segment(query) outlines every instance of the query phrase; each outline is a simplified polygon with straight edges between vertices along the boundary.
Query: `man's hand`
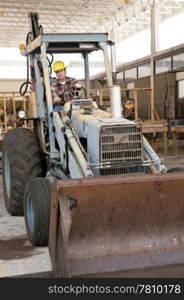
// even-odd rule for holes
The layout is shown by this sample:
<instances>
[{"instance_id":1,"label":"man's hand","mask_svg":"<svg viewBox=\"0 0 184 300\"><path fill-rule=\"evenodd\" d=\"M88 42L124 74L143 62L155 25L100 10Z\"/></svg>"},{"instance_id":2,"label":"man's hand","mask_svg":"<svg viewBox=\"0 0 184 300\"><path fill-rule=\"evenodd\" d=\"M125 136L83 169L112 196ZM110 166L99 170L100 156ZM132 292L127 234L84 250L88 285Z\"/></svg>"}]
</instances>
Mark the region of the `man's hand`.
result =
<instances>
[{"instance_id":1,"label":"man's hand","mask_svg":"<svg viewBox=\"0 0 184 300\"><path fill-rule=\"evenodd\" d=\"M54 104L58 103L62 102L61 101L60 97L56 96L55 98L54 96Z\"/></svg>"},{"instance_id":2,"label":"man's hand","mask_svg":"<svg viewBox=\"0 0 184 300\"><path fill-rule=\"evenodd\" d=\"M74 86L74 88L78 90L81 89L81 84L80 83L76 83Z\"/></svg>"},{"instance_id":3,"label":"man's hand","mask_svg":"<svg viewBox=\"0 0 184 300\"><path fill-rule=\"evenodd\" d=\"M63 98L65 103L68 102L72 101L73 97L72 92L70 91L65 91L63 94Z\"/></svg>"}]
</instances>

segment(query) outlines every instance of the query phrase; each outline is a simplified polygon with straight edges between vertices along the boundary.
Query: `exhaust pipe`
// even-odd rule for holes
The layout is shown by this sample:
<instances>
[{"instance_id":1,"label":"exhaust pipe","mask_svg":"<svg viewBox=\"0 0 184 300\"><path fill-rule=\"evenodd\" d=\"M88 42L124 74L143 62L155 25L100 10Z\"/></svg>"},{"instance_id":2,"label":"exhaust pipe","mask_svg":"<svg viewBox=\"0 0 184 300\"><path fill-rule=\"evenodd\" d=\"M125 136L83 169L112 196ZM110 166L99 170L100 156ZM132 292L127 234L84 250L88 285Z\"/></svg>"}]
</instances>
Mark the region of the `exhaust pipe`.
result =
<instances>
[{"instance_id":1,"label":"exhaust pipe","mask_svg":"<svg viewBox=\"0 0 184 300\"><path fill-rule=\"evenodd\" d=\"M122 110L121 99L121 95L120 86L119 85L115 85L110 87L109 86L110 94L110 98L111 110L112 118L121 118L122 116Z\"/></svg>"}]
</instances>

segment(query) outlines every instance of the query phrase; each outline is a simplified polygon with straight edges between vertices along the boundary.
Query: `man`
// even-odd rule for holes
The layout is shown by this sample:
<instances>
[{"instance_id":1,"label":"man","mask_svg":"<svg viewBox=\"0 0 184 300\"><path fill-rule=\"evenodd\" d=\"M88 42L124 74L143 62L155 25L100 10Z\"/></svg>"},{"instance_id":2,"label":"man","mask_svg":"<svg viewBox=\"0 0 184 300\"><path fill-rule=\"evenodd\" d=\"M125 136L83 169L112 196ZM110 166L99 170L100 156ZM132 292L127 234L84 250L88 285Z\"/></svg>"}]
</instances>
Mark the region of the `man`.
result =
<instances>
[{"instance_id":1,"label":"man","mask_svg":"<svg viewBox=\"0 0 184 300\"><path fill-rule=\"evenodd\" d=\"M51 83L51 92L53 100L53 104L54 108L55 111L62 110L65 103L72 100L72 96L71 93L72 89L78 88L82 87L78 84L76 79L72 78L66 76L66 67L63 61L56 61L53 65L53 71L54 71L56 75L56 79L55 81Z\"/></svg>"}]
</instances>

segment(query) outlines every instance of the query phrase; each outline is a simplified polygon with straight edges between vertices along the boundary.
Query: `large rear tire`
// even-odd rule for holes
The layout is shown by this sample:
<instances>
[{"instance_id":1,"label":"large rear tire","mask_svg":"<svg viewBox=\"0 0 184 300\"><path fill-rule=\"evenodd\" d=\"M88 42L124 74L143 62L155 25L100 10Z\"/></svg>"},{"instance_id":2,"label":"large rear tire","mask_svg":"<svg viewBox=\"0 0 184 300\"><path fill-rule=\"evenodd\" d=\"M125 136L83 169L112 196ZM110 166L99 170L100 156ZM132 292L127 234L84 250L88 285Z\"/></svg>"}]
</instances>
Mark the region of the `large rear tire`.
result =
<instances>
[{"instance_id":1,"label":"large rear tire","mask_svg":"<svg viewBox=\"0 0 184 300\"><path fill-rule=\"evenodd\" d=\"M51 191L51 183L45 178L34 178L29 181L26 185L24 193L24 209L25 221L27 232L29 239L34 246L47 246L48 243L50 216Z\"/></svg>"},{"instance_id":2,"label":"large rear tire","mask_svg":"<svg viewBox=\"0 0 184 300\"><path fill-rule=\"evenodd\" d=\"M18 128L9 130L5 138L3 148L2 163L3 177L3 189L5 205L8 212L12 215L23 215L23 195L26 182L30 179L41 175L42 171L41 160L41 155L38 142L36 136L29 129L23 128Z\"/></svg>"}]
</instances>

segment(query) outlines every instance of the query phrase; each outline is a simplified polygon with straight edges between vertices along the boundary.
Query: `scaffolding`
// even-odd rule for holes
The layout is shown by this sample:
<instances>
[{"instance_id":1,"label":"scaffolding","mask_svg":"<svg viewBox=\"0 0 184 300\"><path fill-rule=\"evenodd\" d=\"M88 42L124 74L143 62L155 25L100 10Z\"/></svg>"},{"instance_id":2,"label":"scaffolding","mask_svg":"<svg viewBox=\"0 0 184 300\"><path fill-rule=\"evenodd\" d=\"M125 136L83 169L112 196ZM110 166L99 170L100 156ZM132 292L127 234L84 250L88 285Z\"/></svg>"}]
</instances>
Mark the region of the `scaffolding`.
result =
<instances>
[{"instance_id":1,"label":"scaffolding","mask_svg":"<svg viewBox=\"0 0 184 300\"><path fill-rule=\"evenodd\" d=\"M18 113L19 111L23 111L26 113L26 117L30 117L31 107L31 103L30 99L31 95L30 93L26 93L24 96L20 96L19 92L11 91L1 91L0 94L0 140L2 141L7 131L13 128L22 127L29 128L33 125L31 125L31 121L24 120L20 120Z\"/></svg>"}]
</instances>

